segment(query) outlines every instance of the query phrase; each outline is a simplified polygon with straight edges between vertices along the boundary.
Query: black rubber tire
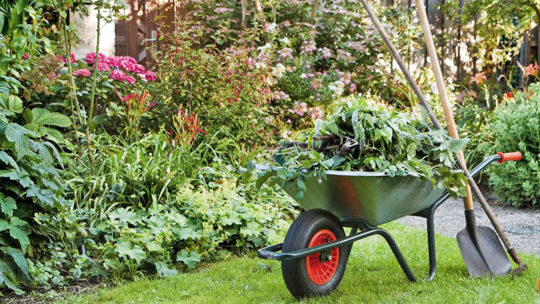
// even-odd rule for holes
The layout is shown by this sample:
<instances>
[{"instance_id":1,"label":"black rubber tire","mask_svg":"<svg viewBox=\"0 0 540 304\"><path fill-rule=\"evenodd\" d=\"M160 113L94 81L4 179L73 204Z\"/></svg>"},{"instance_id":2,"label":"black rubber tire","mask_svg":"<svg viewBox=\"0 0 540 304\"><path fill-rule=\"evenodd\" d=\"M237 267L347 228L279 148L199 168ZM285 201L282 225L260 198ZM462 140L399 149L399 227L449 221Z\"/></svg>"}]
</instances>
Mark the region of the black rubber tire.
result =
<instances>
[{"instance_id":1,"label":"black rubber tire","mask_svg":"<svg viewBox=\"0 0 540 304\"><path fill-rule=\"evenodd\" d=\"M301 298L320 295L324 295L329 293L338 287L344 275L351 246L340 247L338 265L335 273L328 283L321 285L315 284L308 275L306 267L306 258L284 261L281 262L282 270L282 275L286 285L291 294L297 298ZM286 235L283 246L282 252L290 252L302 249L307 248L312 237L320 230L327 229L333 232L337 239L341 239L345 238L345 233L339 220L333 215L327 211L320 209L313 209L301 214L293 223L290 227Z\"/></svg>"}]
</instances>

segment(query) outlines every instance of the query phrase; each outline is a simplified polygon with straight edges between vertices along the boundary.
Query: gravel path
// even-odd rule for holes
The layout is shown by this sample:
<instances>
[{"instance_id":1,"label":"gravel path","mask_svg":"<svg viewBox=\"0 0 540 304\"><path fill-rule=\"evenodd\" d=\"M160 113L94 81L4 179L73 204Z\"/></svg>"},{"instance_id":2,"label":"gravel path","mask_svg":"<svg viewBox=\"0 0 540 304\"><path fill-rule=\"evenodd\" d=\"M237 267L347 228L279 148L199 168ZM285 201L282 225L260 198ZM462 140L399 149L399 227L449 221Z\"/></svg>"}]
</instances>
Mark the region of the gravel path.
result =
<instances>
[{"instance_id":1,"label":"gravel path","mask_svg":"<svg viewBox=\"0 0 540 304\"><path fill-rule=\"evenodd\" d=\"M518 252L531 253L540 256L540 210L528 209L519 209L491 205L492 209L512 244ZM465 227L465 221L463 212L463 204L461 200L458 201L451 198L441 205L435 213L435 231L440 234L455 237L458 231ZM426 222L424 218L408 216L397 221L403 224L418 228L426 229ZM492 227L488 218L483 211L479 203L475 203L477 225Z\"/></svg>"}]
</instances>

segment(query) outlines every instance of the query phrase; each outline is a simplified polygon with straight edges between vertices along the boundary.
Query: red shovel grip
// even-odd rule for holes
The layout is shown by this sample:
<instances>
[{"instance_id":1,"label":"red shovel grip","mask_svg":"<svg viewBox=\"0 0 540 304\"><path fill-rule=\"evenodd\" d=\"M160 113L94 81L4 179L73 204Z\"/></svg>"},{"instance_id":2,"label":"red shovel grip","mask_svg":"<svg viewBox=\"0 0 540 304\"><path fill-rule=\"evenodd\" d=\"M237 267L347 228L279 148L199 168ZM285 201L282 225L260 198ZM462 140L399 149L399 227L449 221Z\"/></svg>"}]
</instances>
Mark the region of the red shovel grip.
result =
<instances>
[{"instance_id":1,"label":"red shovel grip","mask_svg":"<svg viewBox=\"0 0 540 304\"><path fill-rule=\"evenodd\" d=\"M512 152L506 153L498 152L497 155L501 156L501 159L497 162L500 163L507 161L519 161L522 159L522 155L521 152L517 151L518 152Z\"/></svg>"}]
</instances>

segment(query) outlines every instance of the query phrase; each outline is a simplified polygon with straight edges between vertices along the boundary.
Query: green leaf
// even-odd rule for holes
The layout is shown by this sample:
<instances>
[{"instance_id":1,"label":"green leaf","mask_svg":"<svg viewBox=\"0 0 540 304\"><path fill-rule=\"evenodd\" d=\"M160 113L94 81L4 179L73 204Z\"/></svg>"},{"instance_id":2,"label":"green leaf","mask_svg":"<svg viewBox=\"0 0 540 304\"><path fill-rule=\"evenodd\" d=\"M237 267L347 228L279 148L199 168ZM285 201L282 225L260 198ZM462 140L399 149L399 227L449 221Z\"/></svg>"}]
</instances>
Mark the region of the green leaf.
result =
<instances>
[{"instance_id":1,"label":"green leaf","mask_svg":"<svg viewBox=\"0 0 540 304\"><path fill-rule=\"evenodd\" d=\"M201 233L197 230L190 226L183 228L179 231L179 235L178 236L180 240L196 240L202 237Z\"/></svg>"},{"instance_id":2,"label":"green leaf","mask_svg":"<svg viewBox=\"0 0 540 304\"><path fill-rule=\"evenodd\" d=\"M23 104L22 100L18 97L14 95L10 95L9 97L2 93L0 93L0 109L4 109L14 113L22 113L23 111Z\"/></svg>"},{"instance_id":3,"label":"green leaf","mask_svg":"<svg viewBox=\"0 0 540 304\"><path fill-rule=\"evenodd\" d=\"M7 140L15 144L15 151L17 156L17 160L21 159L25 156L34 154L31 148L31 141L25 135L34 135L34 133L19 125L15 123L9 123L5 129L4 134Z\"/></svg>"},{"instance_id":4,"label":"green leaf","mask_svg":"<svg viewBox=\"0 0 540 304\"><path fill-rule=\"evenodd\" d=\"M17 163L10 155L3 151L0 151L0 160L2 161L6 164L8 164L17 169L19 169L19 167Z\"/></svg>"},{"instance_id":5,"label":"green leaf","mask_svg":"<svg viewBox=\"0 0 540 304\"><path fill-rule=\"evenodd\" d=\"M13 214L13 210L17 209L17 207L16 203L14 199L8 196L6 196L2 193L0 193L0 210L10 218Z\"/></svg>"},{"instance_id":6,"label":"green leaf","mask_svg":"<svg viewBox=\"0 0 540 304\"><path fill-rule=\"evenodd\" d=\"M8 230L10 226L8 222L2 219L0 219L0 232L3 231Z\"/></svg>"},{"instance_id":7,"label":"green leaf","mask_svg":"<svg viewBox=\"0 0 540 304\"><path fill-rule=\"evenodd\" d=\"M259 224L257 222L253 222L253 221L247 223L246 227L240 229L240 235L246 237L252 236L255 237L259 236L261 232L261 228Z\"/></svg>"},{"instance_id":8,"label":"green leaf","mask_svg":"<svg viewBox=\"0 0 540 304\"><path fill-rule=\"evenodd\" d=\"M159 277L170 277L174 276L179 273L178 272L177 270L169 268L167 264L166 263L161 261L154 262L154 264L156 271Z\"/></svg>"},{"instance_id":9,"label":"green leaf","mask_svg":"<svg viewBox=\"0 0 540 304\"><path fill-rule=\"evenodd\" d=\"M14 262L18 267L20 271L24 274L27 279L30 279L28 268L28 265L23 253L18 249L11 247L7 247L3 246L5 247L0 247L0 251L1 251L7 254L12 258Z\"/></svg>"},{"instance_id":10,"label":"green leaf","mask_svg":"<svg viewBox=\"0 0 540 304\"><path fill-rule=\"evenodd\" d=\"M122 257L128 257L136 261L140 264L146 257L146 253L144 251L141 247L137 245L133 245L132 243L127 241L121 240L116 245L114 250Z\"/></svg>"},{"instance_id":11,"label":"green leaf","mask_svg":"<svg viewBox=\"0 0 540 304\"><path fill-rule=\"evenodd\" d=\"M28 237L29 233L22 229L18 226L11 224L9 228L9 233L12 238L18 240L23 251L26 251L27 246L31 243Z\"/></svg>"},{"instance_id":12,"label":"green leaf","mask_svg":"<svg viewBox=\"0 0 540 304\"><path fill-rule=\"evenodd\" d=\"M49 110L42 108L34 108L30 110L26 109L23 115L25 119L28 124L33 124L47 126L51 126L62 127L66 128L71 126L71 120L68 116L58 113L54 112L50 112Z\"/></svg>"},{"instance_id":13,"label":"green leaf","mask_svg":"<svg viewBox=\"0 0 540 304\"><path fill-rule=\"evenodd\" d=\"M176 261L178 261L184 263L190 270L194 268L201 260L201 255L197 252L193 251L181 250L177 255Z\"/></svg>"}]
</instances>

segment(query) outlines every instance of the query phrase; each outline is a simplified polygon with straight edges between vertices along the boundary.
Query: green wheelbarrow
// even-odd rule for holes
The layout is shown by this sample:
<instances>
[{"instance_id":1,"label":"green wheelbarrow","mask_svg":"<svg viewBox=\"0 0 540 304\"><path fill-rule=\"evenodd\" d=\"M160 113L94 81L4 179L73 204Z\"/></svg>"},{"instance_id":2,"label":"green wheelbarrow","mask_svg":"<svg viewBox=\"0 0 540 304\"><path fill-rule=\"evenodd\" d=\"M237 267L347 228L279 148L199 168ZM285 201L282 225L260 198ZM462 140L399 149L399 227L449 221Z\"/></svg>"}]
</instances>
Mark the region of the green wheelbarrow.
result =
<instances>
[{"instance_id":1,"label":"green wheelbarrow","mask_svg":"<svg viewBox=\"0 0 540 304\"><path fill-rule=\"evenodd\" d=\"M297 201L305 211L291 225L286 235L284 242L258 250L258 257L281 261L283 279L290 293L298 298L327 294L337 288L343 277L353 242L375 235L380 235L385 239L406 276L411 281L416 281L416 277L411 270L392 236L385 230L376 226L410 215L426 218L429 261L429 273L425 281L432 281L436 272L436 259L434 221L434 214L437 208L450 197L449 193L443 189L434 188L431 182L422 180L412 176L399 176L391 177L384 173L376 172L326 171L327 176L325 180L320 180L316 177L310 177L305 180L306 190L302 199ZM487 158L471 171L471 175L475 176L494 161L501 162L512 158L505 158L502 152ZM292 186L283 189L294 197L297 189ZM350 235L346 236L343 227L351 227Z\"/></svg>"}]
</instances>

